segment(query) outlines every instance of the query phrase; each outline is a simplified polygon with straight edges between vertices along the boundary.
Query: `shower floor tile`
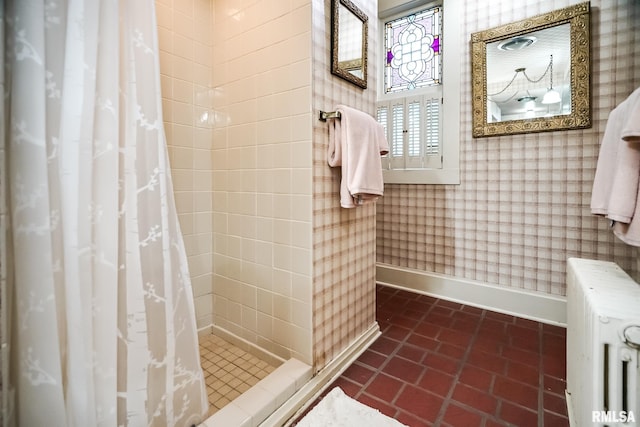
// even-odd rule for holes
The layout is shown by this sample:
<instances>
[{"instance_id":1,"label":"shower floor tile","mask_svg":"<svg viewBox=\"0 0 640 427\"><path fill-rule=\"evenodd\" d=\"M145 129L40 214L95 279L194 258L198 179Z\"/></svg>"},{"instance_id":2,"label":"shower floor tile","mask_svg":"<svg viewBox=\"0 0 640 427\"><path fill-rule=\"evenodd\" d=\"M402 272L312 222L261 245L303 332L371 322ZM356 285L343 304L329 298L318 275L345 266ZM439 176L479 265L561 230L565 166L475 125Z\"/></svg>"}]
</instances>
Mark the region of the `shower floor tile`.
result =
<instances>
[{"instance_id":1,"label":"shower floor tile","mask_svg":"<svg viewBox=\"0 0 640 427\"><path fill-rule=\"evenodd\" d=\"M212 334L199 336L201 363L207 388L208 398L210 404L208 418L227 404L271 373L275 367L226 341Z\"/></svg>"}]
</instances>

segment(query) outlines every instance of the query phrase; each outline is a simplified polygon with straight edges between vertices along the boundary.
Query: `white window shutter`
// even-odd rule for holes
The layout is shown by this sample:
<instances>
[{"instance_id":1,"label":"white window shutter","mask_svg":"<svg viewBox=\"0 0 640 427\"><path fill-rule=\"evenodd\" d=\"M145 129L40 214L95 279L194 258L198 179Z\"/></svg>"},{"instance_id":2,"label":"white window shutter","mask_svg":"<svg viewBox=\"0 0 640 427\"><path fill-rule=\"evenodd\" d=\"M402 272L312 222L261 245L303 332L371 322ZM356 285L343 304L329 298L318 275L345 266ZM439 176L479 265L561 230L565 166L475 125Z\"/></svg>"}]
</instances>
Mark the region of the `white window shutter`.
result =
<instances>
[{"instance_id":1,"label":"white window shutter","mask_svg":"<svg viewBox=\"0 0 640 427\"><path fill-rule=\"evenodd\" d=\"M442 117L441 113L442 107L442 102L440 97L436 98L428 97L424 101L425 120L424 145L424 167L433 168L442 168L442 149L441 145L442 135Z\"/></svg>"},{"instance_id":2,"label":"white window shutter","mask_svg":"<svg viewBox=\"0 0 640 427\"><path fill-rule=\"evenodd\" d=\"M423 117L421 105L421 97L406 98L406 120L405 125L406 133L405 168L415 169L423 167L422 149L423 131Z\"/></svg>"},{"instance_id":3,"label":"white window shutter","mask_svg":"<svg viewBox=\"0 0 640 427\"><path fill-rule=\"evenodd\" d=\"M390 136L389 127L390 129L389 121L390 117L389 112L389 105L385 104L378 105L376 118L378 123L382 125L384 129L384 134L387 141L390 141ZM390 169L389 160L390 155L386 154L387 155L382 156L382 169Z\"/></svg>"},{"instance_id":4,"label":"white window shutter","mask_svg":"<svg viewBox=\"0 0 640 427\"><path fill-rule=\"evenodd\" d=\"M391 106L391 114L392 112L390 133L391 137L389 141L390 147L390 157L391 169L405 169L405 159L404 152L405 148L404 139L404 120L405 116L404 111L404 102L400 103L393 103Z\"/></svg>"}]
</instances>

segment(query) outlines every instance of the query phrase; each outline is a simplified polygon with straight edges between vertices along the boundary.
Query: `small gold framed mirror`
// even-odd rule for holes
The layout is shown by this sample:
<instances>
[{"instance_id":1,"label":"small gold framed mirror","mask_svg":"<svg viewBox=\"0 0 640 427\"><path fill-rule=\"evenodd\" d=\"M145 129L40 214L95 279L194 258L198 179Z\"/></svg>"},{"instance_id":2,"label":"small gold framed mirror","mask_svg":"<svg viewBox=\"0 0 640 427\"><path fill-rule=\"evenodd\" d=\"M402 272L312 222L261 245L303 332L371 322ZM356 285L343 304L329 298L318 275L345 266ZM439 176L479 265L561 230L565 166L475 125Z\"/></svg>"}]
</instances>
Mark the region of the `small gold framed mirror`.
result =
<instances>
[{"instance_id":1,"label":"small gold framed mirror","mask_svg":"<svg viewBox=\"0 0 640 427\"><path fill-rule=\"evenodd\" d=\"M362 11L349 0L333 0L332 7L332 20L331 71L334 75L339 76L364 89L367 89L367 52L368 18Z\"/></svg>"},{"instance_id":2,"label":"small gold framed mirror","mask_svg":"<svg viewBox=\"0 0 640 427\"><path fill-rule=\"evenodd\" d=\"M476 33L471 34L472 70L472 137L483 137L571 129L587 128L591 126L590 83L590 2L582 3Z\"/></svg>"}]
</instances>

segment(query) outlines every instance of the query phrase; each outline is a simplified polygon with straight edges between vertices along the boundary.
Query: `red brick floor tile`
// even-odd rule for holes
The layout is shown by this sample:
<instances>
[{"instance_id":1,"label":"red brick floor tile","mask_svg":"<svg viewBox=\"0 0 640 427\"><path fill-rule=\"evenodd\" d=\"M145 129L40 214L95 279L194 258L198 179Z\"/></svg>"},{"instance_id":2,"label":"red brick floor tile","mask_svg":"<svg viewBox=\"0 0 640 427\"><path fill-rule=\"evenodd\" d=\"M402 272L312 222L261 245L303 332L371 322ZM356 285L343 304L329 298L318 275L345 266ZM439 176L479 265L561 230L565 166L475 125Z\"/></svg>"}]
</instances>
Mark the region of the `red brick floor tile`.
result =
<instances>
[{"instance_id":1,"label":"red brick floor tile","mask_svg":"<svg viewBox=\"0 0 640 427\"><path fill-rule=\"evenodd\" d=\"M482 309L475 309L478 311L468 311L464 308L461 310L456 312L454 316L454 324L459 323L467 325L475 325L468 330L475 330L479 323L482 317Z\"/></svg>"},{"instance_id":2,"label":"red brick floor tile","mask_svg":"<svg viewBox=\"0 0 640 427\"><path fill-rule=\"evenodd\" d=\"M380 367L386 360L386 356L379 353L374 352L368 349L359 357L358 361L365 365L369 366L376 369Z\"/></svg>"},{"instance_id":3,"label":"red brick floor tile","mask_svg":"<svg viewBox=\"0 0 640 427\"><path fill-rule=\"evenodd\" d=\"M412 333L405 341L406 342L424 349L427 350L434 350L439 346L439 342L434 339L423 336L416 333Z\"/></svg>"},{"instance_id":4,"label":"red brick floor tile","mask_svg":"<svg viewBox=\"0 0 640 427\"><path fill-rule=\"evenodd\" d=\"M543 386L545 391L549 391L558 394L564 395L566 388L566 383L565 379L553 377L548 375L544 375L544 382Z\"/></svg>"},{"instance_id":5,"label":"red brick floor tile","mask_svg":"<svg viewBox=\"0 0 640 427\"><path fill-rule=\"evenodd\" d=\"M454 319L449 315L434 313L433 310L425 317L425 322L443 327L450 327L452 324Z\"/></svg>"},{"instance_id":6,"label":"red brick floor tile","mask_svg":"<svg viewBox=\"0 0 640 427\"><path fill-rule=\"evenodd\" d=\"M474 348L469 355L468 359L468 363L483 369L493 372L501 374L505 373L506 370L507 360L495 354L488 353L481 351L477 351L476 352Z\"/></svg>"},{"instance_id":7,"label":"red brick floor tile","mask_svg":"<svg viewBox=\"0 0 640 427\"><path fill-rule=\"evenodd\" d=\"M400 341L393 340L383 336L380 336L370 347L371 350L378 352L382 354L389 355L393 353L400 344Z\"/></svg>"},{"instance_id":8,"label":"red brick floor tile","mask_svg":"<svg viewBox=\"0 0 640 427\"><path fill-rule=\"evenodd\" d=\"M540 375L539 370L537 366L533 366L520 363L510 360L507 364L507 376L511 379L518 381L537 388L539 385L540 379Z\"/></svg>"},{"instance_id":9,"label":"red brick floor tile","mask_svg":"<svg viewBox=\"0 0 640 427\"><path fill-rule=\"evenodd\" d=\"M384 368L384 372L389 375L414 385L421 377L425 369L424 366L402 358L391 358Z\"/></svg>"},{"instance_id":10,"label":"red brick floor tile","mask_svg":"<svg viewBox=\"0 0 640 427\"><path fill-rule=\"evenodd\" d=\"M485 424L485 427L500 427L511 426L511 424L508 424L505 422L494 420L488 419Z\"/></svg>"},{"instance_id":11,"label":"red brick floor tile","mask_svg":"<svg viewBox=\"0 0 640 427\"><path fill-rule=\"evenodd\" d=\"M512 337L522 338L523 339L533 341L539 341L539 337L540 333L538 328L530 328L522 326L515 324L508 324L507 327L507 333Z\"/></svg>"},{"instance_id":12,"label":"red brick floor tile","mask_svg":"<svg viewBox=\"0 0 640 427\"><path fill-rule=\"evenodd\" d=\"M452 358L457 359L462 359L462 358L466 352L466 347L462 347L445 343L444 342L439 345L436 351L438 354Z\"/></svg>"},{"instance_id":13,"label":"red brick floor tile","mask_svg":"<svg viewBox=\"0 0 640 427\"><path fill-rule=\"evenodd\" d=\"M431 352L429 352L422 361L422 365L441 371L445 373L453 375L458 371L460 362L459 360L453 359Z\"/></svg>"},{"instance_id":14,"label":"red brick floor tile","mask_svg":"<svg viewBox=\"0 0 640 427\"><path fill-rule=\"evenodd\" d=\"M431 309L428 315L433 315L444 316L450 318L452 318L452 316L456 310L452 309L441 304L439 302L443 300L439 300Z\"/></svg>"},{"instance_id":15,"label":"red brick floor tile","mask_svg":"<svg viewBox=\"0 0 640 427\"><path fill-rule=\"evenodd\" d=\"M410 298L408 298L404 295L399 295L397 294L392 296L386 301L385 302L385 307L387 307L392 310L397 311L401 310L410 300Z\"/></svg>"},{"instance_id":16,"label":"red brick floor tile","mask_svg":"<svg viewBox=\"0 0 640 427\"><path fill-rule=\"evenodd\" d=\"M494 383L493 391L494 395L528 408L536 411L538 407L538 389L513 380L502 376L497 376Z\"/></svg>"},{"instance_id":17,"label":"red brick floor tile","mask_svg":"<svg viewBox=\"0 0 640 427\"><path fill-rule=\"evenodd\" d=\"M425 315L425 311L411 309L407 307L403 309L403 316L411 318L415 320L413 321L420 321Z\"/></svg>"},{"instance_id":18,"label":"red brick floor tile","mask_svg":"<svg viewBox=\"0 0 640 427\"><path fill-rule=\"evenodd\" d=\"M473 334L475 334L479 321L479 317L474 316L470 316L466 318L462 318L458 317L463 313L458 313L455 317L453 322L451 328L455 330L467 332Z\"/></svg>"},{"instance_id":19,"label":"red brick floor tile","mask_svg":"<svg viewBox=\"0 0 640 427\"><path fill-rule=\"evenodd\" d=\"M566 378L566 361L564 358L560 359L556 357L544 355L543 358L543 369L544 373L557 378Z\"/></svg>"},{"instance_id":20,"label":"red brick floor tile","mask_svg":"<svg viewBox=\"0 0 640 427\"><path fill-rule=\"evenodd\" d=\"M413 386L405 386L396 400L396 406L412 415L430 422L434 422L443 404L443 399L435 395Z\"/></svg>"},{"instance_id":21,"label":"red brick floor tile","mask_svg":"<svg viewBox=\"0 0 640 427\"><path fill-rule=\"evenodd\" d=\"M516 317L515 319L515 323L516 325L532 329L540 330L540 323L532 320L521 318Z\"/></svg>"},{"instance_id":22,"label":"red brick floor tile","mask_svg":"<svg viewBox=\"0 0 640 427\"><path fill-rule=\"evenodd\" d=\"M521 349L510 346L504 346L502 349L502 357L518 362L536 367L540 366L540 356L539 352L526 350Z\"/></svg>"},{"instance_id":23,"label":"red brick floor tile","mask_svg":"<svg viewBox=\"0 0 640 427\"><path fill-rule=\"evenodd\" d=\"M441 327L437 325L424 322L426 323L422 323L415 327L414 332L421 335L426 336L424 337L434 338L440 333Z\"/></svg>"},{"instance_id":24,"label":"red brick floor tile","mask_svg":"<svg viewBox=\"0 0 640 427\"><path fill-rule=\"evenodd\" d=\"M463 331L447 328L442 328L437 338L440 341L448 343L454 345L461 346L465 347L469 345L473 337L474 336L472 332Z\"/></svg>"},{"instance_id":25,"label":"red brick floor tile","mask_svg":"<svg viewBox=\"0 0 640 427\"><path fill-rule=\"evenodd\" d=\"M489 415L493 415L496 411L498 400L493 396L483 391L481 391L463 384L457 384L454 390L452 397L453 400L474 408Z\"/></svg>"},{"instance_id":26,"label":"red brick floor tile","mask_svg":"<svg viewBox=\"0 0 640 427\"><path fill-rule=\"evenodd\" d=\"M427 352L427 351L420 347L409 344L403 344L397 352L396 355L417 363L420 363L424 358Z\"/></svg>"},{"instance_id":27,"label":"red brick floor tile","mask_svg":"<svg viewBox=\"0 0 640 427\"><path fill-rule=\"evenodd\" d=\"M400 326L394 325L393 324L385 330L385 337L393 339L393 340L402 341L411 333L411 329Z\"/></svg>"},{"instance_id":28,"label":"red brick floor tile","mask_svg":"<svg viewBox=\"0 0 640 427\"><path fill-rule=\"evenodd\" d=\"M395 315L390 319L393 325L409 328L413 328L417 322L418 321L414 318L401 315Z\"/></svg>"},{"instance_id":29,"label":"red brick floor tile","mask_svg":"<svg viewBox=\"0 0 640 427\"><path fill-rule=\"evenodd\" d=\"M461 310L463 312L478 315L476 316L480 316L483 312L484 310L480 308L472 306L464 305Z\"/></svg>"},{"instance_id":30,"label":"red brick floor tile","mask_svg":"<svg viewBox=\"0 0 640 427\"><path fill-rule=\"evenodd\" d=\"M392 402L400 390L404 383L396 378L380 373L374 377L364 390L365 392L386 402Z\"/></svg>"},{"instance_id":31,"label":"red brick floor tile","mask_svg":"<svg viewBox=\"0 0 640 427\"><path fill-rule=\"evenodd\" d=\"M554 357L560 359L566 359L566 339L561 336L548 333L543 335L543 354Z\"/></svg>"},{"instance_id":32,"label":"red brick floor tile","mask_svg":"<svg viewBox=\"0 0 640 427\"><path fill-rule=\"evenodd\" d=\"M537 412L515 405L503 401L501 402L500 419L509 423L511 423L519 427L538 427L538 416Z\"/></svg>"},{"instance_id":33,"label":"red brick floor tile","mask_svg":"<svg viewBox=\"0 0 640 427\"><path fill-rule=\"evenodd\" d=\"M548 324L542 324L543 332L545 334L549 333L550 334L558 335L566 339L566 328Z\"/></svg>"},{"instance_id":34,"label":"red brick floor tile","mask_svg":"<svg viewBox=\"0 0 640 427\"><path fill-rule=\"evenodd\" d=\"M423 313L423 314L427 313L433 304L433 302L432 302L416 299L417 300L409 301L407 304L407 308L414 311Z\"/></svg>"},{"instance_id":35,"label":"red brick floor tile","mask_svg":"<svg viewBox=\"0 0 640 427\"><path fill-rule=\"evenodd\" d=\"M343 374L347 378L359 384L364 385L371 377L375 372L375 371L365 365L362 365L357 362L347 368Z\"/></svg>"},{"instance_id":36,"label":"red brick floor tile","mask_svg":"<svg viewBox=\"0 0 640 427\"><path fill-rule=\"evenodd\" d=\"M569 427L569 421L567 417L563 417L551 412L545 411L544 414L544 427Z\"/></svg>"},{"instance_id":37,"label":"red brick floor tile","mask_svg":"<svg viewBox=\"0 0 640 427\"><path fill-rule=\"evenodd\" d=\"M420 294L416 296L416 301L418 301L427 304L430 306L435 304L440 300L437 298L425 295Z\"/></svg>"},{"instance_id":38,"label":"red brick floor tile","mask_svg":"<svg viewBox=\"0 0 640 427\"><path fill-rule=\"evenodd\" d=\"M433 369L426 369L426 370L418 384L419 387L423 389L444 397L446 397L450 390L455 377Z\"/></svg>"},{"instance_id":39,"label":"red brick floor tile","mask_svg":"<svg viewBox=\"0 0 640 427\"><path fill-rule=\"evenodd\" d=\"M495 337L490 335L485 336L477 335L477 336L472 346L472 349L482 351L493 354L500 354L502 350L507 344L506 342Z\"/></svg>"},{"instance_id":40,"label":"red brick floor tile","mask_svg":"<svg viewBox=\"0 0 640 427\"><path fill-rule=\"evenodd\" d=\"M564 395L559 395L547 392L543 393L543 406L545 411L550 411L554 413L563 417L567 417L567 404L566 399Z\"/></svg>"},{"instance_id":41,"label":"red brick floor tile","mask_svg":"<svg viewBox=\"0 0 640 427\"><path fill-rule=\"evenodd\" d=\"M507 324L501 321L488 318L484 318L480 324L478 332L478 336L488 336L492 337L497 340L506 340L509 338L507 330Z\"/></svg>"},{"instance_id":42,"label":"red brick floor tile","mask_svg":"<svg viewBox=\"0 0 640 427\"><path fill-rule=\"evenodd\" d=\"M538 351L540 346L540 342L539 338L534 338L532 339L527 337L519 336L511 336L511 346L518 348L522 350L534 351Z\"/></svg>"},{"instance_id":43,"label":"red brick floor tile","mask_svg":"<svg viewBox=\"0 0 640 427\"><path fill-rule=\"evenodd\" d=\"M453 403L452 403L447 406L444 416L443 421L448 424L455 427L460 426L480 426L482 421L483 417L476 412L472 412Z\"/></svg>"},{"instance_id":44,"label":"red brick floor tile","mask_svg":"<svg viewBox=\"0 0 640 427\"><path fill-rule=\"evenodd\" d=\"M489 372L470 365L465 365L462 369L461 373L458 380L461 383L475 388L482 391L489 392L490 389L493 383L493 379L495 374Z\"/></svg>"}]
</instances>

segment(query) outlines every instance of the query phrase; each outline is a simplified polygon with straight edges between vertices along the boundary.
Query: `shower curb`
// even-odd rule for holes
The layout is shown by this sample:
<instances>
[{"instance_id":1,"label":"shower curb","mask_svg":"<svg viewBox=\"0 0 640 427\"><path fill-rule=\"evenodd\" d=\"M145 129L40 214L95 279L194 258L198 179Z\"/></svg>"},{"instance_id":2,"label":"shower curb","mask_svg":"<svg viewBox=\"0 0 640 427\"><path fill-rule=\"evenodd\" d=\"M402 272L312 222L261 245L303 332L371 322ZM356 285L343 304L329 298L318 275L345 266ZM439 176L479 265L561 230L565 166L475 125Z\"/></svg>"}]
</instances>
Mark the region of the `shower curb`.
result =
<instances>
[{"instance_id":1,"label":"shower curb","mask_svg":"<svg viewBox=\"0 0 640 427\"><path fill-rule=\"evenodd\" d=\"M344 350L308 381L287 400L259 425L259 427L288 427L301 416L316 399L370 346L381 334L378 323L374 322L367 330L348 347Z\"/></svg>"}]
</instances>

